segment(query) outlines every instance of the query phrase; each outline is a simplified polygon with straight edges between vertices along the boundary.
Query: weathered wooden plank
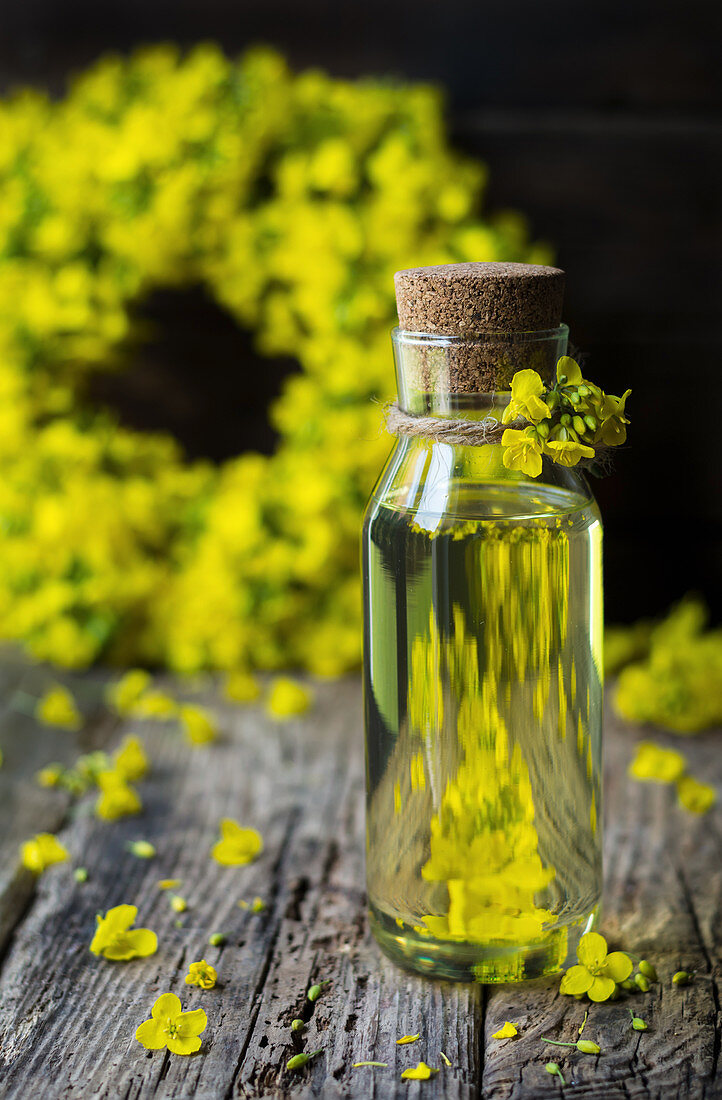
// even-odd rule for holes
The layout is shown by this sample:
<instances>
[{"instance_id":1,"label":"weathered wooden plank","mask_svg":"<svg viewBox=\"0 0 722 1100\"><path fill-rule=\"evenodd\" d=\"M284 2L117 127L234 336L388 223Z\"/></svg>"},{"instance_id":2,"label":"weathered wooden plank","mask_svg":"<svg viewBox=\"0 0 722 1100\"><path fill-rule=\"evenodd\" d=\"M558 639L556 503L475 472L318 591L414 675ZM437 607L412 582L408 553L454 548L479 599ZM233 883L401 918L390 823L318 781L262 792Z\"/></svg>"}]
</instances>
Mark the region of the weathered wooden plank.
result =
<instances>
[{"instance_id":1,"label":"weathered wooden plank","mask_svg":"<svg viewBox=\"0 0 722 1100\"><path fill-rule=\"evenodd\" d=\"M547 1059L558 1062L575 1095L603 1100L618 1098L709 1097L722 1095L719 1060L722 1019L719 998L722 897L722 852L719 807L701 819L676 807L673 788L634 782L625 774L636 741L651 734L635 734L615 718L607 707L605 789L605 898L601 929L614 944L654 961L661 979L648 994L629 995L613 1003L592 1006L558 995L558 979L519 989L507 987L489 995L485 1028L487 1047L483 1080L483 1096L529 1100L559 1095L559 1083L543 1070ZM719 785L722 779L718 732L680 744L680 738L651 733L657 739L687 753L693 774ZM599 1043L604 1053L598 1058L541 1043L541 1037L574 1042L586 1008L590 1011L584 1035ZM488 1038L506 1018L520 1024L520 1039L501 1043ZM694 984L685 989L671 988L671 975L680 968L701 972ZM647 1021L650 1030L642 1034L631 1030L630 1007Z\"/></svg>"},{"instance_id":2,"label":"weathered wooden plank","mask_svg":"<svg viewBox=\"0 0 722 1100\"><path fill-rule=\"evenodd\" d=\"M670 789L632 783L625 774L636 735L609 720L607 742L607 897L603 931L623 946L653 958L664 981L649 994L591 1008L587 1031L605 1051L598 1059L540 1043L541 1037L573 1040L585 1006L558 994L558 981L486 990L428 982L403 973L383 961L364 930L362 752L358 687L352 680L319 689L317 706L307 719L277 726L254 709L222 709L225 739L207 750L185 747L174 728L148 725L144 731L155 767L143 785L144 815L108 826L81 812L63 831L62 839L91 875L86 885L75 884L68 868L54 867L40 881L33 904L18 926L0 975L0 1094L25 1097L42 1079L45 1096L78 1098L348 1096L553 1097L560 1085L543 1070L549 1057L561 1064L577 1095L587 1097L710 1097L719 1095L720 1018L718 984L699 979L686 990L671 989L668 978L682 965L718 977L722 880L719 810L699 820L674 807ZM186 1006L205 1006L210 1020L200 1055L188 1059L145 1053L132 1038L160 991L177 991ZM125 900L139 905L141 921L159 932L160 948L155 958L121 965L95 959L87 952L95 912ZM226 814L261 828L266 844L262 857L248 868L220 869L207 857L220 817ZM684 743L694 774L721 779L717 735ZM202 956L217 965L221 985L207 994L183 985L187 963ZM400 1070L422 1058L437 1066L442 1048L453 1066L422 1085L401 1083ZM156 889L157 878L178 875L190 907L178 929L167 896ZM283 1068L290 1054L319 1046L323 1052L306 1070L294 1076ZM126 852L126 841L143 836L157 845L158 858L148 864ZM506 1018L520 1025L520 1039L501 1042L490 1037ZM259 895L268 903L263 915L239 909L236 902ZM331 979L321 998L311 1006L304 992L317 979ZM630 1029L629 1004L650 1023L647 1034ZM399 1048L394 1041L401 1033L421 1031L419 1044ZM208 934L219 929L229 936L223 949L207 947ZM297 1014L308 1021L303 1037L290 1033L289 1022ZM351 1068L356 1060L387 1061L388 1068Z\"/></svg>"},{"instance_id":3,"label":"weathered wooden plank","mask_svg":"<svg viewBox=\"0 0 722 1100\"><path fill-rule=\"evenodd\" d=\"M78 677L51 675L43 666L29 666L26 660L4 648L0 653L0 747L4 760L0 773L0 947L0 958L8 937L31 897L35 886L34 878L18 864L18 848L21 842L39 831L54 831L61 826L67 815L69 799L60 793L42 790L35 781L35 772L51 761L70 764L81 752L100 747L106 742L116 724L112 716L97 711L102 689L89 678L82 679L85 694L90 696L89 710L96 710L96 719L78 733L42 725L27 713L33 699L38 699L54 680L64 680L72 686ZM21 698L26 710L17 709Z\"/></svg>"},{"instance_id":4,"label":"weathered wooden plank","mask_svg":"<svg viewBox=\"0 0 722 1100\"><path fill-rule=\"evenodd\" d=\"M23 1096L42 1078L46 1097L197 1097L315 1095L334 1096L407 1095L399 1071L424 1056L435 1065L442 1047L455 1066L424 1087L425 1096L471 1097L477 1095L480 989L429 984L381 962L365 931L363 884L363 812L359 690L356 681L324 687L310 718L278 727L254 709L224 712L225 740L207 750L188 749L170 727L147 728L147 738L155 768L143 785L144 815L109 825L81 814L60 834L76 860L90 870L89 882L76 885L66 867L51 868L39 883L35 903L17 931L0 978L0 1081L7 1097ZM145 1053L132 1036L159 993L171 989L188 1005L206 1007L209 1023L200 1057L180 1058ZM160 949L154 958L120 965L94 959L87 950L95 912L124 901L138 904L141 922L159 932ZM225 814L260 827L266 841L263 856L249 868L221 869L208 858L219 820ZM182 984L188 962L204 956L218 967L222 987L205 994ZM156 879L179 876L190 907L180 930ZM299 1046L324 1051L305 1072L294 1075L282 1068ZM157 845L158 859L145 864L125 852L126 841L141 836ZM240 910L237 901L261 895L269 906L263 915ZM312 1006L304 994L314 979L331 979L322 997ZM395 1038L406 1031L422 1031L422 1041L412 1047L396 1047ZM304 1039L292 1035L288 1025L296 1014L309 1019ZM222 950L207 947L208 934L219 929L230 937ZM351 1068L354 1060L387 1060L389 1069Z\"/></svg>"}]
</instances>

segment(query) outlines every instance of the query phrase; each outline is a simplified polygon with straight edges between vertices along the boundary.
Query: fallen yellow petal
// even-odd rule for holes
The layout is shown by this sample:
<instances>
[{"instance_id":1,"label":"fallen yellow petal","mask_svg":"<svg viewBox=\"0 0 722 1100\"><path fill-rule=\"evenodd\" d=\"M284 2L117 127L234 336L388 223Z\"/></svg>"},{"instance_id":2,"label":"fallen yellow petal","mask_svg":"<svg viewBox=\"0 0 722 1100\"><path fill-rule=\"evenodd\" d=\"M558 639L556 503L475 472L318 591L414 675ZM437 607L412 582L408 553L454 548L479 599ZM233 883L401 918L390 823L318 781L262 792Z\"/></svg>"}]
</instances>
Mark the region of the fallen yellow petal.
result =
<instances>
[{"instance_id":1,"label":"fallen yellow petal","mask_svg":"<svg viewBox=\"0 0 722 1100\"><path fill-rule=\"evenodd\" d=\"M397 1045L401 1045L413 1043L417 1041L420 1037L420 1033L410 1035L406 1035L396 1040Z\"/></svg>"},{"instance_id":2,"label":"fallen yellow petal","mask_svg":"<svg viewBox=\"0 0 722 1100\"><path fill-rule=\"evenodd\" d=\"M436 1068L431 1067L421 1060L416 1067L404 1070L401 1075L401 1079L414 1080L426 1080L440 1071Z\"/></svg>"},{"instance_id":3,"label":"fallen yellow petal","mask_svg":"<svg viewBox=\"0 0 722 1100\"><path fill-rule=\"evenodd\" d=\"M496 1032L491 1036L496 1039L503 1039L517 1036L518 1032L517 1026L508 1021Z\"/></svg>"}]
</instances>

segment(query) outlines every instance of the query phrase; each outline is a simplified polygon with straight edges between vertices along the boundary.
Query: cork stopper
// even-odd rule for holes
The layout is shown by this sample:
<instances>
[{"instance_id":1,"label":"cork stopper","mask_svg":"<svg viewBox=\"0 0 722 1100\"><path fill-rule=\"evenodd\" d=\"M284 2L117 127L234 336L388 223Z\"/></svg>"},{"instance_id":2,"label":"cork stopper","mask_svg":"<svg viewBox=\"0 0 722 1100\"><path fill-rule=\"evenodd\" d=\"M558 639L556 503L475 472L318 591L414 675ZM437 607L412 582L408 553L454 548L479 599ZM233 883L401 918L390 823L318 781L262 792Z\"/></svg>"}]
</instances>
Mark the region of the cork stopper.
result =
<instances>
[{"instance_id":1,"label":"cork stopper","mask_svg":"<svg viewBox=\"0 0 722 1100\"><path fill-rule=\"evenodd\" d=\"M515 370L531 366L547 376L553 366L551 349L542 350L542 342L529 334L557 329L561 322L565 276L563 271L553 267L516 263L480 262L407 269L397 272L394 276L400 327L404 332L461 338L458 344L445 348L446 378L443 382L451 393L487 392L506 387ZM440 376L439 349L427 347L425 352L418 351L416 385L427 390L437 389L442 382Z\"/></svg>"}]
</instances>

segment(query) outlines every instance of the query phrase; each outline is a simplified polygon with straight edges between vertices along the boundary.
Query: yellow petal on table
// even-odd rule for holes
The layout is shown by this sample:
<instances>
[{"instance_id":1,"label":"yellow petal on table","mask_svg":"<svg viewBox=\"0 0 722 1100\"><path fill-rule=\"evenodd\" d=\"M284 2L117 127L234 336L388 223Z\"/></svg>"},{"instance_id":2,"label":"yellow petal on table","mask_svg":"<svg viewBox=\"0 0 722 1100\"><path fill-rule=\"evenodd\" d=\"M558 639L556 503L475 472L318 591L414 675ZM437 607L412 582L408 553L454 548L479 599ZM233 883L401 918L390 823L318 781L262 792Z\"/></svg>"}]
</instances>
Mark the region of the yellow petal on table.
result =
<instances>
[{"instance_id":1,"label":"yellow petal on table","mask_svg":"<svg viewBox=\"0 0 722 1100\"><path fill-rule=\"evenodd\" d=\"M397 1045L401 1045L413 1043L417 1041L420 1037L420 1033L412 1035L405 1035L395 1041Z\"/></svg>"},{"instance_id":2,"label":"yellow petal on table","mask_svg":"<svg viewBox=\"0 0 722 1100\"><path fill-rule=\"evenodd\" d=\"M517 1036L518 1032L517 1026L507 1020L501 1028L492 1035L492 1038L499 1039L511 1038Z\"/></svg>"},{"instance_id":3,"label":"yellow petal on table","mask_svg":"<svg viewBox=\"0 0 722 1100\"><path fill-rule=\"evenodd\" d=\"M690 776L686 775L677 779L677 793L679 802L686 810L699 815L704 814L715 804L717 796L715 788L709 785L700 782Z\"/></svg>"},{"instance_id":4,"label":"yellow petal on table","mask_svg":"<svg viewBox=\"0 0 722 1100\"><path fill-rule=\"evenodd\" d=\"M684 773L686 766L685 757L680 753L650 741L644 741L637 744L635 757L629 765L628 774L633 778L645 781L668 782L674 782Z\"/></svg>"},{"instance_id":5,"label":"yellow petal on table","mask_svg":"<svg viewBox=\"0 0 722 1100\"><path fill-rule=\"evenodd\" d=\"M421 1060L416 1067L407 1069L402 1072L401 1078L408 1080L427 1080L433 1075L437 1074L439 1070L429 1066Z\"/></svg>"}]
</instances>

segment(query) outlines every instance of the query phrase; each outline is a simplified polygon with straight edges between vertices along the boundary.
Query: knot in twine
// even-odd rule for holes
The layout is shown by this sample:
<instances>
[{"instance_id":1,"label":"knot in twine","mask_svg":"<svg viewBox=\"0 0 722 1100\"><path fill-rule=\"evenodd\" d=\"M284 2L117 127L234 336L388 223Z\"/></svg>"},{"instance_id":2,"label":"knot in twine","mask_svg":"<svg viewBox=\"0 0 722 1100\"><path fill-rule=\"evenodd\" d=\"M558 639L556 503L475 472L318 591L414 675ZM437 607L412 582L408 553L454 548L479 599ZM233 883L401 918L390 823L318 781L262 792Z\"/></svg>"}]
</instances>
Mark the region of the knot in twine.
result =
<instances>
[{"instance_id":1,"label":"knot in twine","mask_svg":"<svg viewBox=\"0 0 722 1100\"><path fill-rule=\"evenodd\" d=\"M425 415L406 414L396 403L389 403L385 409L386 428L391 434L421 437L434 442L471 446L482 446L500 443L504 432L507 428L518 429L527 426L529 422L523 418L518 418L506 425L491 416L478 421L463 419L454 419Z\"/></svg>"}]
</instances>

